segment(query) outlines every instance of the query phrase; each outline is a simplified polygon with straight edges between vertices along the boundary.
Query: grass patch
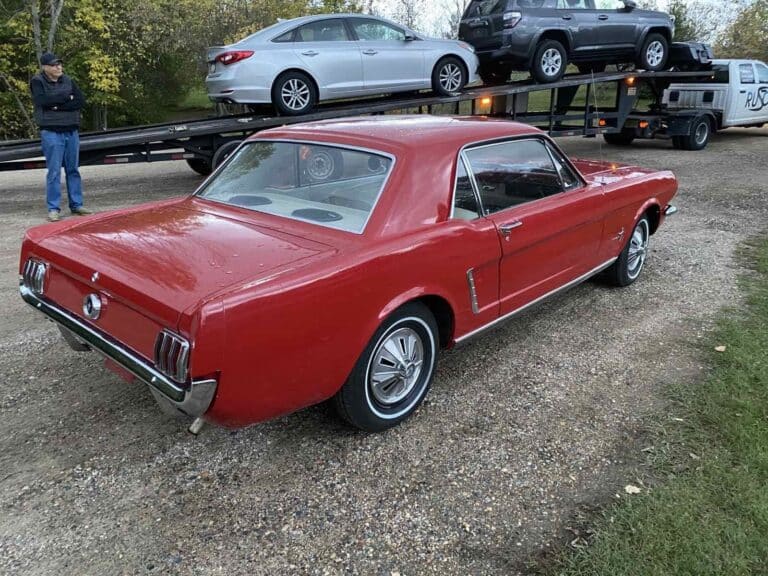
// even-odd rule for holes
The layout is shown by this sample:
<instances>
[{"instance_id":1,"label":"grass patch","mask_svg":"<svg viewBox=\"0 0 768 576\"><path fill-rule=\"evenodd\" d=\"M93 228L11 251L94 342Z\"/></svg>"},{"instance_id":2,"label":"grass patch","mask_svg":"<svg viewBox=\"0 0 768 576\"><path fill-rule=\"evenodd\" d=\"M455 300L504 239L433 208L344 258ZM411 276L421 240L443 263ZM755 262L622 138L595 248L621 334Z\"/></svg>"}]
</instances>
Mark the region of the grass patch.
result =
<instances>
[{"instance_id":1,"label":"grass patch","mask_svg":"<svg viewBox=\"0 0 768 576\"><path fill-rule=\"evenodd\" d=\"M208 98L206 90L204 86L194 86L188 91L177 105L177 110L188 110L213 109L213 102Z\"/></svg>"},{"instance_id":2,"label":"grass patch","mask_svg":"<svg viewBox=\"0 0 768 576\"><path fill-rule=\"evenodd\" d=\"M753 272L741 280L746 296L744 307L726 312L711 342L712 373L705 383L675 387L671 392L676 419L663 423L657 432L658 444L670 446L666 457L653 465L661 480L658 486L638 496L629 497L604 512L596 521L595 536L590 546L579 551L565 553L545 573L565 576L588 575L724 575L731 576L768 574L768 236L746 247L744 257ZM725 352L714 351L714 347L725 345Z\"/></svg>"}]
</instances>

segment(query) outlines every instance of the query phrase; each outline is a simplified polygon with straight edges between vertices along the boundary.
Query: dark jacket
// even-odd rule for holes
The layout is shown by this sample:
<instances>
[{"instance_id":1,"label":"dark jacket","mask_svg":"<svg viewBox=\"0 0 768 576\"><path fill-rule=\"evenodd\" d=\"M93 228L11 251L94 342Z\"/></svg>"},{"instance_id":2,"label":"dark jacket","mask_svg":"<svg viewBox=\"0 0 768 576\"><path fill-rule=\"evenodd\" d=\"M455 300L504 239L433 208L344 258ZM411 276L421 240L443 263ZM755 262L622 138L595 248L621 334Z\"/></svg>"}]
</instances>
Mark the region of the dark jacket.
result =
<instances>
[{"instance_id":1,"label":"dark jacket","mask_svg":"<svg viewBox=\"0 0 768 576\"><path fill-rule=\"evenodd\" d=\"M64 74L56 81L52 81L41 72L35 75L30 82L30 88L34 105L34 118L40 129L61 132L80 129L81 110L85 104L84 95L75 82L68 76Z\"/></svg>"}]
</instances>

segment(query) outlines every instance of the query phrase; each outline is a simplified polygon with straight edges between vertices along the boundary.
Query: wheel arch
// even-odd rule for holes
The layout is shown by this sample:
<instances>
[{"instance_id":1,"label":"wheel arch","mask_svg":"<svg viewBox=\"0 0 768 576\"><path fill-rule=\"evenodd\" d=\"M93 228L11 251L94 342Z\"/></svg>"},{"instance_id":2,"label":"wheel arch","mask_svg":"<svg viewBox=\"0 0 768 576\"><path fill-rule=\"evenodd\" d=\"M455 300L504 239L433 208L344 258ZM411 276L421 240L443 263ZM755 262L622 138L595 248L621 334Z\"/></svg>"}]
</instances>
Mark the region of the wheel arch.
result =
<instances>
[{"instance_id":1,"label":"wheel arch","mask_svg":"<svg viewBox=\"0 0 768 576\"><path fill-rule=\"evenodd\" d=\"M662 35L666 40L668 44L668 49L671 48L672 38L671 31L667 28L663 26L651 26L646 29L640 37L639 41L636 45L636 56L639 56L649 34L658 33Z\"/></svg>"},{"instance_id":2,"label":"wheel arch","mask_svg":"<svg viewBox=\"0 0 768 576\"><path fill-rule=\"evenodd\" d=\"M433 64L431 73L435 73L434 72L438 64L446 58L452 57L458 60L462 66L464 72L468 82L470 77L469 65L465 58L458 54L450 52L450 53L443 54L438 57Z\"/></svg>"},{"instance_id":3,"label":"wheel arch","mask_svg":"<svg viewBox=\"0 0 768 576\"><path fill-rule=\"evenodd\" d=\"M317 80L311 72L301 67L294 66L289 68L282 70L274 77L270 86L270 95L274 91L275 85L280 78L284 75L291 72L297 72L306 75L312 83L318 103L322 98L320 97L325 95L321 90Z\"/></svg>"},{"instance_id":4,"label":"wheel arch","mask_svg":"<svg viewBox=\"0 0 768 576\"><path fill-rule=\"evenodd\" d=\"M444 348L448 347L452 341L455 329L455 317L454 308L447 298L436 293L414 292L409 292L392 299L380 312L377 325L373 330L372 335L385 319L402 307L411 303L419 303L427 307L434 317L438 327L439 347Z\"/></svg>"},{"instance_id":5,"label":"wheel arch","mask_svg":"<svg viewBox=\"0 0 768 576\"><path fill-rule=\"evenodd\" d=\"M570 60L571 53L571 40L569 32L563 30L553 29L549 29L541 32L531 44L531 51L529 57L529 61L532 61L538 47L540 43L546 40L555 40L561 43L565 49Z\"/></svg>"}]
</instances>

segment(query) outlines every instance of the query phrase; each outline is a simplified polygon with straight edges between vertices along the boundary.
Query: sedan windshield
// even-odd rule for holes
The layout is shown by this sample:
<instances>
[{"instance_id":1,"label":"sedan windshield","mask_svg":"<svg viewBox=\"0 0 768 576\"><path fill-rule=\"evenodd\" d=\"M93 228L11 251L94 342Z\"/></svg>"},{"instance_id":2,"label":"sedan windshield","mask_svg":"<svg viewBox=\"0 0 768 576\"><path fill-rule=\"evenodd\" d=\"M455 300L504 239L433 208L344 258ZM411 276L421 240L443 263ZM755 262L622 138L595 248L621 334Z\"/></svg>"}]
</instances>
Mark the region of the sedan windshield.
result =
<instances>
[{"instance_id":1,"label":"sedan windshield","mask_svg":"<svg viewBox=\"0 0 768 576\"><path fill-rule=\"evenodd\" d=\"M319 144L276 141L253 141L241 146L219 173L197 193L200 197L283 217L356 233L362 233L381 192L392 165L392 159L382 154L366 151Z\"/></svg>"}]
</instances>

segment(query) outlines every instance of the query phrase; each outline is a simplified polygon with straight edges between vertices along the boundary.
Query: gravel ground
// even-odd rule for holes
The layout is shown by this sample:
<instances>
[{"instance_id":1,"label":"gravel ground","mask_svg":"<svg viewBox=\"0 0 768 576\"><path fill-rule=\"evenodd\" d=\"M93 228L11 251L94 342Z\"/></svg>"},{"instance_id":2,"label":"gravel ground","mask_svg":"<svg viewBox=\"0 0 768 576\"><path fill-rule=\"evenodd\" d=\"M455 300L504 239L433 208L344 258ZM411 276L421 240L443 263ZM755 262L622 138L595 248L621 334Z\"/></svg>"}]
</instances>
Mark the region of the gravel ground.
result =
<instances>
[{"instance_id":1,"label":"gravel ground","mask_svg":"<svg viewBox=\"0 0 768 576\"><path fill-rule=\"evenodd\" d=\"M589 282L441 358L431 393L419 412L403 425L382 434L368 435L346 429L324 405L237 432L207 426L198 438L158 410L145 387L125 384L103 368L97 355L71 353L53 327L18 298L18 254L23 231L44 217L43 172L0 173L0 494L0 574L96 574L522 574L528 561L562 542L570 523L583 507L607 501L637 479L644 423L652 416L670 417L659 392L667 382L694 382L703 376L698 343L719 308L734 303L737 244L768 225L765 176L768 163L768 129L730 130L716 137L704 152L675 151L665 142L641 142L624 149L601 145L601 140L573 138L560 141L570 155L672 169L679 177L678 212L652 239L652 253L640 282L620 291ZM181 162L83 168L87 206L100 211L186 193L201 180Z\"/></svg>"}]
</instances>

